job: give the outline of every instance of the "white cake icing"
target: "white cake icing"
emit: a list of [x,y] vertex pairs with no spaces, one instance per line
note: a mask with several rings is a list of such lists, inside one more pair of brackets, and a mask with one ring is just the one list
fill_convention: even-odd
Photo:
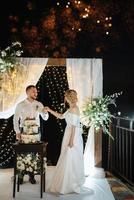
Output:
[[40,134],[36,134],[32,135],[21,134],[21,142],[24,143],[35,143],[39,141],[40,141]]
[[34,134],[38,133],[38,130],[39,126],[37,124],[35,119],[27,119],[24,121],[23,130],[24,133],[29,135],[30,134]]
[[21,135],[21,139],[22,143],[37,143],[35,142],[40,141],[39,126],[37,124],[35,119],[27,119],[24,121],[23,128],[23,133]]

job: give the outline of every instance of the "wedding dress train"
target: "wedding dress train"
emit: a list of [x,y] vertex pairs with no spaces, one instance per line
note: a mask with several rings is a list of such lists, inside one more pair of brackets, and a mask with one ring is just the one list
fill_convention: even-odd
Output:
[[[60,156],[55,169],[51,184],[50,185],[49,192],[63,194],[74,193],[81,193],[83,184],[84,184],[85,179],[84,174],[84,169],[83,150],[83,141],[80,126],[80,119],[78,115],[71,113],[69,110],[64,113],[64,117],[66,121],[67,125],[66,126],[64,135],[62,143],[61,152]],[[68,146],[71,132],[71,125],[75,126],[74,146],[71,148]]]

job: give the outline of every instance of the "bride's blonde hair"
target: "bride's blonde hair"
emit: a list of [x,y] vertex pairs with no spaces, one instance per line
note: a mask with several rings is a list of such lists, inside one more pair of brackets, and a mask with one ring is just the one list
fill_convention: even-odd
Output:
[[65,94],[65,98],[72,103],[76,103],[78,99],[77,98],[77,92],[75,91],[76,90],[70,89],[66,91]]

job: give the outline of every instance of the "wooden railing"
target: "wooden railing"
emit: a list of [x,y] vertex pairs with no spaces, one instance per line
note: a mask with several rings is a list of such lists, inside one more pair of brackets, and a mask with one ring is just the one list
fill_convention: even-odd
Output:
[[111,132],[114,138],[114,140],[113,142],[110,138],[109,141],[109,147],[108,158],[109,162],[108,166],[108,170],[117,175],[125,180],[129,183],[133,185],[134,185],[134,119],[124,118],[116,117],[112,119],[111,127]]

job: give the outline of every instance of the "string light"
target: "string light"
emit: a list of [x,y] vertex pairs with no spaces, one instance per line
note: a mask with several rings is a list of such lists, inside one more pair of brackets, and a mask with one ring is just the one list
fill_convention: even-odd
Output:
[[86,14],[82,16],[84,17],[82,18],[86,18],[90,15]]
[[[56,2],[56,6],[52,5],[52,9],[50,9],[50,13],[46,16],[41,18],[40,22],[41,24],[37,28],[35,24],[31,30],[31,26],[32,20],[27,23],[25,23],[21,30],[23,30],[21,34],[22,34],[23,38],[27,38],[26,40],[24,39],[24,44],[25,48],[30,55],[35,57],[39,55],[49,57],[49,56],[56,57],[64,57],[69,56],[70,49],[72,50],[73,47],[75,47],[75,42],[77,38],[77,33],[81,30],[80,26],[85,28],[83,29],[91,32],[95,32],[94,37],[98,36],[100,31],[104,32],[109,31],[109,28],[112,28],[112,22],[111,24],[112,17],[107,15],[105,8],[100,13],[100,4],[95,3],[91,5],[80,0],[70,0],[66,1],[66,4],[58,0]],[[11,14],[9,18],[11,22],[15,22],[15,20],[14,16]],[[102,29],[98,30],[98,26],[95,24],[99,24],[101,22]],[[16,24],[17,23],[13,23],[14,27],[18,28]],[[56,20],[59,15],[60,14],[60,20]],[[49,41],[44,46],[44,41]],[[56,7],[60,6],[60,12]],[[65,44],[61,46],[62,42],[63,40]],[[59,35],[59,32],[61,31],[63,34]],[[107,24],[107,28],[106,30],[105,24]],[[19,30],[17,30],[17,34],[19,34]],[[38,30],[40,26],[42,29]],[[91,21],[93,23],[88,23]],[[34,8],[33,10],[32,12],[34,12]],[[60,31],[58,29],[60,27]],[[90,19],[90,21],[87,20]],[[37,40],[34,39],[37,38]]]
[[[85,1],[79,0],[68,0],[64,2],[57,0],[55,4],[50,4],[49,14],[47,11],[45,16],[41,14],[37,20],[37,24],[36,28],[31,28],[33,24],[35,24],[32,18],[26,18],[24,24],[22,20],[23,27],[18,29],[19,25],[18,23],[21,19],[19,15],[17,18],[10,13],[9,19],[11,23],[10,30],[13,36],[16,36],[16,34],[21,35],[21,38],[23,38],[23,44],[27,53],[31,56],[39,57],[37,56],[46,57],[67,57],[71,55],[73,48],[77,47],[76,43],[79,36],[79,27],[81,27],[85,34],[88,34],[87,41],[88,45],[90,43],[91,39],[97,42],[93,42],[94,47],[91,49],[95,49],[96,45],[103,45],[103,50],[108,47],[110,43],[105,43],[102,37],[100,43],[98,44],[98,38],[104,33],[109,32],[112,28],[112,17],[118,15],[119,9],[119,5],[114,10],[110,3],[106,2],[106,4],[97,1],[93,1],[91,5]],[[114,34],[111,34],[111,39],[115,39],[117,35],[116,29],[114,29]],[[32,9],[33,15],[36,9]],[[132,19],[130,21],[126,23],[132,23]],[[99,29],[101,24],[101,28],[98,32],[98,27]]]
[[[45,81],[43,82],[48,89],[48,90],[50,101],[51,108],[59,112],[63,112],[63,107],[60,106],[61,102],[64,102],[64,91],[66,91],[68,89],[67,76],[65,67],[61,66],[55,67],[57,66],[46,66],[44,72],[40,81],[44,81],[43,80]],[[62,121],[55,118],[56,121],[59,128],[59,133],[60,131],[62,135],[64,131],[64,129],[63,122],[60,122]],[[39,81],[38,86],[39,87],[41,87],[41,83]]]
[[5,167],[9,165],[10,163],[11,165],[11,158],[12,160],[14,156],[14,152],[12,146],[13,142],[15,142],[15,133],[12,129],[10,132],[7,132],[8,128],[9,130],[8,126],[8,122],[12,123],[11,122],[10,120],[4,120],[2,126],[0,128],[0,136],[2,143],[2,145],[0,147],[0,165],[1,167]]

